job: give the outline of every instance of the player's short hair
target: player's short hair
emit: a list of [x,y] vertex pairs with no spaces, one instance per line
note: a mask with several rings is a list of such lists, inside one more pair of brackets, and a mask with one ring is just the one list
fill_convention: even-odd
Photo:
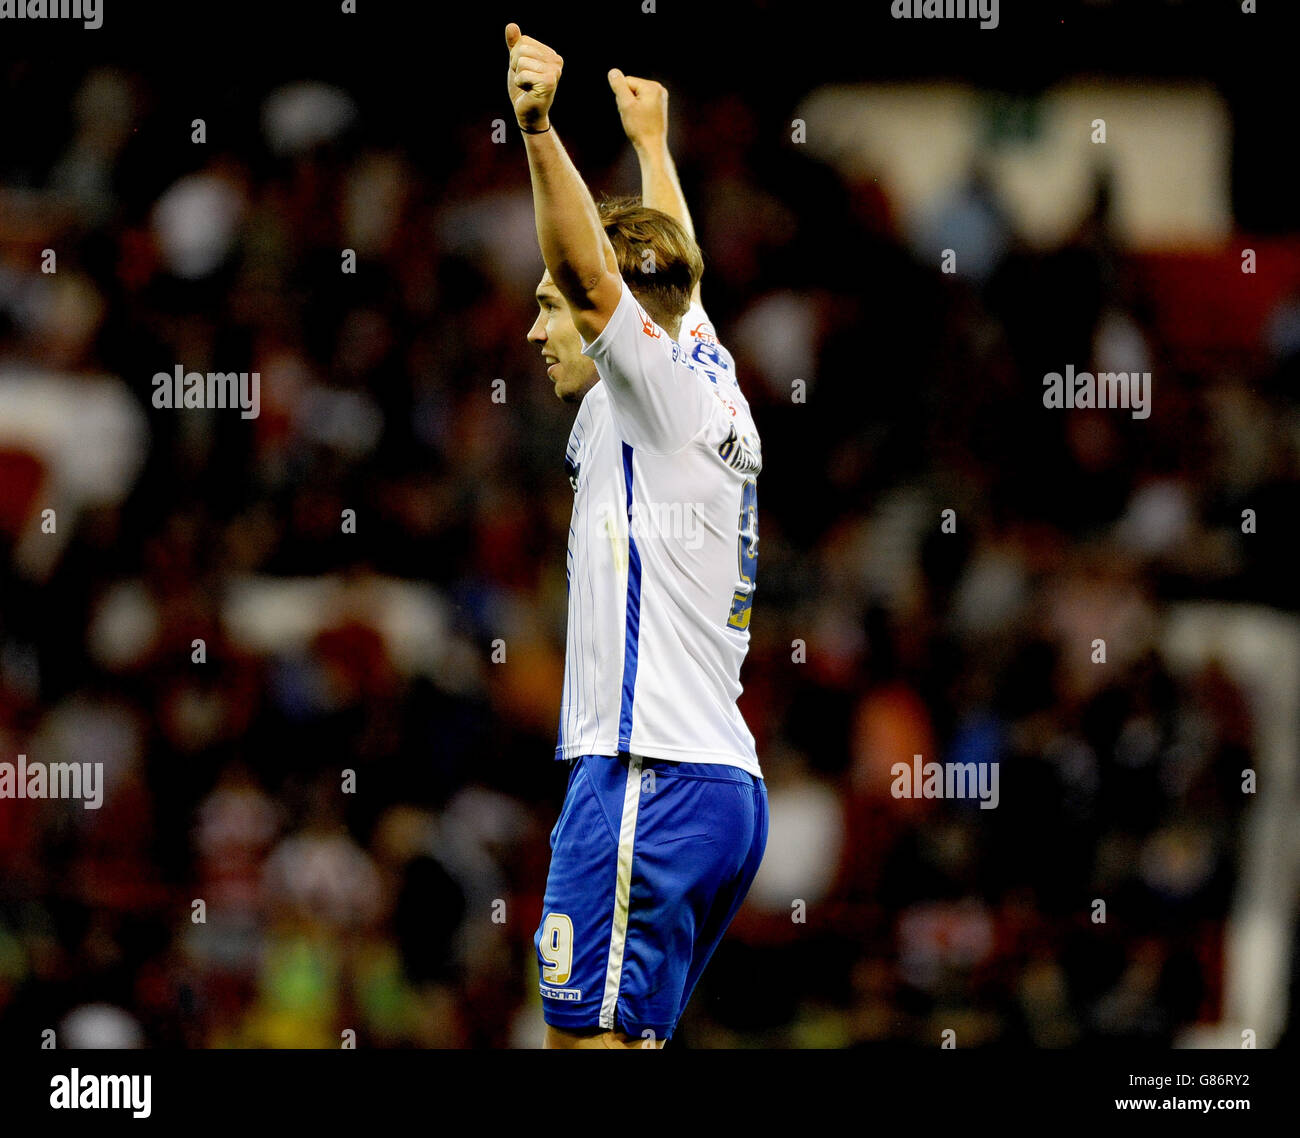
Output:
[[702,254],[697,244],[681,224],[663,211],[644,206],[640,196],[607,197],[599,203],[598,210],[602,224],[615,252],[621,276],[648,314],[662,327],[669,327],[685,315],[690,305],[691,295],[703,272]]

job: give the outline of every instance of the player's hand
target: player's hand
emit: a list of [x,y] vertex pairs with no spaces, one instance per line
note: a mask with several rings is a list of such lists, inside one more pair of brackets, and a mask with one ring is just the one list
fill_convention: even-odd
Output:
[[668,128],[668,91],[663,85],[652,80],[628,76],[616,68],[609,71],[608,80],[615,96],[624,131],[635,148],[650,148],[666,143]]
[[549,127],[549,113],[562,71],[563,59],[559,54],[536,39],[522,35],[519,26],[512,22],[505,29],[506,41],[510,54],[508,77],[509,96],[519,125],[530,130],[544,130]]

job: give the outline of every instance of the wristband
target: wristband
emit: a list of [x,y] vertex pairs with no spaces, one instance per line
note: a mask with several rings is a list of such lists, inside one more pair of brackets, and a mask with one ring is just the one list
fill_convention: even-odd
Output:
[[523,133],[530,134],[536,134],[545,133],[551,130],[550,125],[543,131],[531,130],[521,125],[519,128]]

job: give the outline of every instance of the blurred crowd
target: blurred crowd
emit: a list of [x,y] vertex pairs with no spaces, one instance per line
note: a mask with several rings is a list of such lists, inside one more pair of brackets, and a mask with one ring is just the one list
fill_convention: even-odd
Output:
[[[40,142],[0,157],[0,759],[103,762],[105,804],[0,799],[0,1038],[25,1044],[52,1027],[64,1046],[339,1047],[500,1047],[537,1045],[543,1032],[533,942],[566,769],[554,760],[566,608],[563,550],[572,494],[562,463],[573,410],[557,401],[526,335],[541,267],[521,146],[494,141],[491,118],[447,124],[439,147],[373,129],[363,98],[321,81],[274,86],[197,144],[144,74],[95,68],[45,101]],[[842,1046],[1018,1043],[1042,1047],[1168,1042],[1221,1011],[1224,921],[1237,887],[1256,727],[1248,697],[1222,664],[1175,675],[1158,650],[1167,606],[1202,597],[1295,610],[1300,595],[1281,543],[1300,473],[1295,429],[1300,300],[1283,296],[1251,350],[1187,350],[1110,229],[1107,184],[1069,242],[1046,252],[1020,240],[986,181],[973,174],[923,234],[907,230],[877,181],[843,177],[738,97],[674,102],[673,145],[705,255],[704,302],[736,364],[763,440],[760,565],[742,703],[768,781],[773,827],[761,875],[689,1007],[678,1037],[685,1046]],[[1043,408],[1042,376],[1066,364],[1154,373],[1152,416]],[[891,796],[892,765],[924,759],[1001,765],[999,806]],[[260,373],[261,413],[154,407],[153,375],[185,370]],[[623,140],[573,122],[564,138],[596,193],[636,192],[637,167]],[[977,251],[970,272],[940,273],[934,245]],[[35,93],[31,73],[13,70],[13,98]],[[1269,521],[1243,534],[1243,509]]]

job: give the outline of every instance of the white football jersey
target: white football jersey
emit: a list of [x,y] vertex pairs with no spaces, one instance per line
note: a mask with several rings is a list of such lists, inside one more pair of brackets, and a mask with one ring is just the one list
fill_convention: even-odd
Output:
[[761,467],[760,441],[746,400],[737,385],[732,356],[720,344],[703,308],[695,304],[682,320],[679,343],[649,317],[625,283],[618,306],[596,341],[582,347],[601,375],[580,404],[564,462],[575,494],[567,551],[568,629],[557,757],[628,752],[648,758],[734,765],[762,778],[751,734],[737,706],[741,665],[747,651],[758,548],[756,479]]

